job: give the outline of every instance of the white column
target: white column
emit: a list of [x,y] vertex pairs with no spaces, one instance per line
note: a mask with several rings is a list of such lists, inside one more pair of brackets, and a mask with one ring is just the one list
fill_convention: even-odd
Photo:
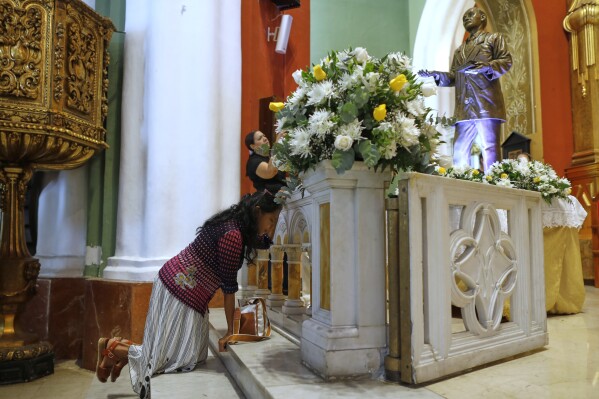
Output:
[[37,246],[35,257],[41,262],[40,277],[82,277],[85,261],[86,239],[87,205],[87,168],[83,167],[72,171],[50,172],[44,172],[43,177],[42,190],[39,197]]
[[196,228],[214,213],[227,207],[239,200],[239,150],[241,78],[240,0],[209,2],[194,0],[182,4],[168,0],[129,0],[127,10],[124,70],[122,140],[118,209],[116,254],[108,260],[108,266],[104,271],[104,278],[143,281],[151,281],[161,266],[194,239]]

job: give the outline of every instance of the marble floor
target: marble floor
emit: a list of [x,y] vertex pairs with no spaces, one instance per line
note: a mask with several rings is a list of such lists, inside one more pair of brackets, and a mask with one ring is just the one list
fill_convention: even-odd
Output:
[[[390,384],[381,383],[379,388],[371,382],[366,392],[362,392],[361,396],[374,397],[423,398],[441,397],[450,399],[479,398],[491,399],[518,398],[535,398],[576,399],[599,398],[599,288],[586,286],[587,295],[582,314],[566,316],[552,316],[548,317],[549,344],[546,348],[479,368],[452,378],[421,386],[416,389],[398,386],[397,395],[389,395]],[[79,368],[74,361],[61,361],[56,364],[55,374],[29,383],[0,386],[0,398],[30,399],[34,398],[85,399],[105,399],[135,398],[127,378],[121,378],[114,384],[101,384],[95,380],[93,373]],[[211,355],[206,363],[187,375],[160,376],[153,379],[153,397],[174,399],[191,398],[244,398],[218,358]],[[325,397],[314,389],[313,382],[311,386],[294,386],[293,395],[307,399]],[[333,396],[328,393],[326,397],[347,397],[342,387]],[[357,380],[348,388],[354,391],[361,391]],[[280,398],[288,398],[290,391],[281,390]]]

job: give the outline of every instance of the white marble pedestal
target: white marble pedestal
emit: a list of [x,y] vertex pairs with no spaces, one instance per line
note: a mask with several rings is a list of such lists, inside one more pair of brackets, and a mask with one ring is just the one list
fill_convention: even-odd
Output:
[[381,367],[383,360],[382,353],[386,345],[385,308],[385,243],[384,196],[385,182],[390,180],[390,174],[376,172],[357,162],[351,170],[339,175],[328,161],[323,161],[317,168],[306,173],[303,183],[310,194],[312,239],[312,318],[303,322],[301,342],[302,362],[326,379],[374,373]]

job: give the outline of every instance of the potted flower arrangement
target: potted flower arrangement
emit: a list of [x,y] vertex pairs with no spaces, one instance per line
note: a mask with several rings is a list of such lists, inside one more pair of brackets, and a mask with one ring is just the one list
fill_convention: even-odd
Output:
[[439,142],[439,135],[429,114],[431,110],[424,105],[424,97],[435,93],[434,86],[423,86],[411,71],[411,59],[400,53],[390,53],[380,59],[369,55],[365,48],[358,48],[339,51],[332,51],[320,63],[302,71],[298,70],[292,75],[298,86],[285,103],[271,103],[271,109],[277,113],[277,132],[283,135],[273,147],[273,157],[279,169],[288,172],[291,190],[297,186],[298,176],[323,160],[330,160],[337,173],[341,174],[350,169],[356,160],[363,161],[365,165],[376,170],[389,168],[395,172],[407,170],[430,173],[435,169],[433,155]]
[[479,171],[468,166],[457,166],[446,169],[436,165],[434,174],[457,179],[473,181],[505,187],[522,189],[540,192],[545,201],[550,204],[553,198],[562,198],[567,199],[571,192],[571,185],[568,179],[559,177],[551,166],[542,162],[522,160],[504,159],[504,160],[493,163],[490,169],[483,174]]

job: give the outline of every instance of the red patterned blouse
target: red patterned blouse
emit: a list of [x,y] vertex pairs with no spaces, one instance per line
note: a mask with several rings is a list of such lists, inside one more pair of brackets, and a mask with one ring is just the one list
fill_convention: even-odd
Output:
[[219,287],[226,293],[234,293],[238,291],[237,274],[243,263],[243,252],[244,246],[239,225],[237,221],[228,221],[216,226],[208,226],[203,228],[192,243],[177,255],[165,263],[159,272],[159,278],[176,298],[190,307],[204,315],[207,310],[209,302]]

